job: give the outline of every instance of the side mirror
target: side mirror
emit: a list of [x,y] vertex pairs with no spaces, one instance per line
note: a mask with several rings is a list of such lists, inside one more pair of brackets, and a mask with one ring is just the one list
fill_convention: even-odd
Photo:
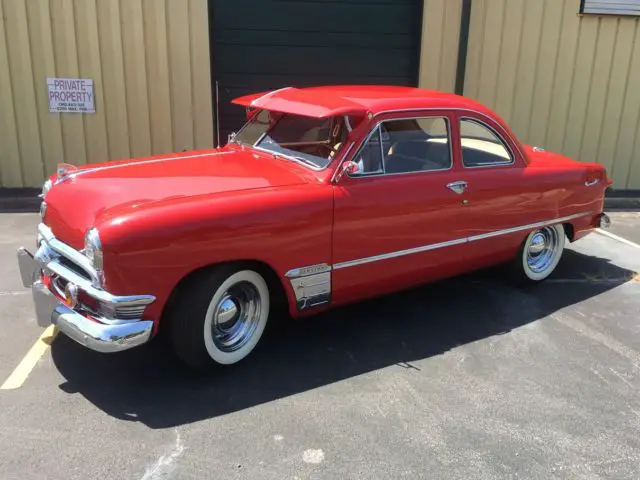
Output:
[[340,180],[345,174],[350,175],[356,174],[360,172],[360,167],[356,162],[348,160],[342,163],[338,174],[336,178],[336,182],[340,181]]

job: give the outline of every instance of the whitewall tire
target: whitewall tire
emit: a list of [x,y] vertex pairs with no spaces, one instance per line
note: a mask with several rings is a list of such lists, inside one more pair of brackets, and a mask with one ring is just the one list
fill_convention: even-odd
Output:
[[556,268],[563,254],[566,238],[564,229],[562,225],[555,225],[541,228],[530,233],[523,242],[516,260],[516,268],[523,280],[534,283],[539,282],[547,278]]
[[228,277],[215,292],[208,307],[204,323],[203,338],[208,353],[212,360],[219,364],[226,365],[237,363],[248,355],[254,348],[260,339],[265,329],[269,314],[269,292],[267,284],[261,275],[254,271],[248,270],[242,270]]
[[167,311],[171,341],[178,356],[189,365],[198,368],[219,365],[232,365],[246,358],[258,344],[264,332],[269,318],[270,308],[270,293],[268,285],[263,276],[254,270],[225,265],[194,274],[179,287],[176,299]]

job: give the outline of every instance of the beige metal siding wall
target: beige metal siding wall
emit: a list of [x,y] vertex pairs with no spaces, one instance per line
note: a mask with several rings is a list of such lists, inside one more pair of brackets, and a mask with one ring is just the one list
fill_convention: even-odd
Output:
[[433,89],[454,92],[455,86],[462,0],[424,0],[422,35],[420,62],[419,87]]
[[586,162],[597,161],[607,167],[616,189],[640,189],[640,19],[631,17],[578,16],[580,0],[473,0],[467,67],[465,82],[465,94],[495,109],[514,129],[523,141],[557,151]]
[[[212,147],[213,139],[207,0],[0,0],[0,187],[39,186],[60,161],[82,164],[190,149]],[[49,113],[46,82],[47,77],[93,78],[96,114]]]

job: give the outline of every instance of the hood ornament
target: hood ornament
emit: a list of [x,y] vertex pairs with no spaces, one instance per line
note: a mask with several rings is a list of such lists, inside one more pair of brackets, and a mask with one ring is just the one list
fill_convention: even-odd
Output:
[[78,167],[70,164],[65,163],[61,163],[57,165],[56,174],[56,183],[62,182],[69,178],[72,174],[78,170]]
[[545,152],[545,149],[541,147],[538,146],[534,146],[533,149],[534,152]]

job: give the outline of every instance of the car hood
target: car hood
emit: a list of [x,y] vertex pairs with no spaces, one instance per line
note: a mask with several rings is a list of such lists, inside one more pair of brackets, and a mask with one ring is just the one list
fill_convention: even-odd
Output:
[[312,178],[309,170],[292,162],[255,151],[234,146],[220,149],[121,161],[83,167],[72,173],[69,178],[53,186],[45,198],[47,206],[45,220],[57,237],[77,248],[82,247],[85,231],[98,223],[101,217],[113,210],[124,211],[152,203],[181,198],[213,195],[226,192],[292,185],[308,182]]

